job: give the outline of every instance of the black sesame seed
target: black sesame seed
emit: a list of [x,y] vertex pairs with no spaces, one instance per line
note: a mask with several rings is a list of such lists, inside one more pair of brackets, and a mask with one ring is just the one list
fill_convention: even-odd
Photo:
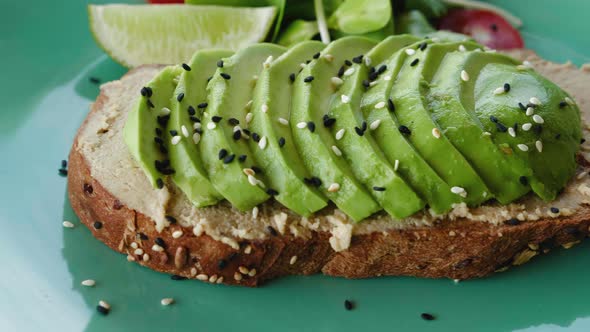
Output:
[[312,76],[308,76],[304,78],[304,82],[307,83],[309,83],[313,81],[314,79],[314,77]]
[[360,56],[357,56],[353,58],[352,57],[352,62],[359,64],[361,64],[362,63],[363,55],[358,55]]
[[518,104],[519,108],[523,111],[526,111],[526,109],[525,105],[520,102]]
[[499,31],[498,30],[498,26],[494,23],[493,22],[490,26],[491,30],[495,32]]
[[559,108],[563,108],[567,106],[567,102],[563,101],[562,100],[559,104]]
[[307,121],[307,127],[309,130],[309,131],[313,133],[315,130],[315,123],[313,121],[309,121],[308,123]]
[[184,93],[179,93],[177,96],[177,101],[180,102],[182,101],[184,97]]
[[557,140],[560,139],[561,135],[560,133],[559,133],[555,135],[555,139]]
[[296,77],[296,74],[295,73],[291,73],[289,76],[289,78],[290,82],[294,82]]
[[386,188],[377,186],[374,186],[373,189],[375,191],[385,191]]
[[346,300],[345,299],[344,304],[345,309],[349,311],[354,309],[354,305],[352,301],[348,300]]
[[345,67],[343,66],[341,66],[338,71],[337,74],[338,77],[342,77],[345,71]]
[[252,133],[251,138],[252,136],[252,138],[255,142],[259,142],[260,141],[260,137],[259,134],[255,133]]
[[155,240],[155,243],[163,248],[166,248],[166,244],[162,238],[161,237],[157,237]]
[[147,235],[141,232],[139,233],[138,234],[140,239],[143,240],[147,240],[149,239]]
[[503,86],[503,88],[506,93],[510,91],[511,87],[509,83],[505,83]]
[[225,158],[228,154],[228,151],[225,149],[220,149],[218,153],[218,159],[221,160]]
[[303,179],[305,183],[312,186],[319,187],[322,185],[322,180],[315,176],[310,178],[305,178]]
[[436,319],[434,315],[427,313],[422,313],[421,316],[422,319],[429,321],[435,320]]
[[507,127],[503,124],[499,122],[497,122],[496,125],[497,130],[501,132],[505,132],[507,131]]
[[89,77],[89,81],[94,84],[98,84],[102,81],[101,80],[95,77]]
[[153,92],[151,88],[147,87],[143,87],[140,91],[141,95],[148,98],[152,96],[152,92]]
[[389,111],[393,112],[394,110],[395,112],[395,106],[392,100],[393,99],[388,99],[387,104]]
[[87,183],[86,182],[83,186],[83,188],[84,192],[88,194],[92,194],[93,193],[93,189],[92,185],[91,185]]
[[537,105],[532,103],[528,103],[526,106],[528,109],[528,107],[535,108],[537,107]]
[[100,305],[99,304],[96,308],[99,313],[105,316],[109,314],[110,311],[111,310]]
[[93,223],[93,227],[98,230],[102,228],[103,226],[102,222],[98,221],[96,221]]
[[318,59],[320,56],[320,52],[318,52],[313,55],[313,59]]
[[407,136],[411,135],[411,130],[407,127],[408,126],[403,125],[399,126],[398,130],[404,135],[409,135]]
[[226,80],[232,79],[231,78],[231,76],[229,74],[225,73],[220,73],[220,76]]
[[370,82],[367,78],[366,80],[363,80],[362,83],[363,87],[368,88],[370,87]]
[[249,167],[257,174],[261,174],[263,173],[261,169],[259,167],[252,165],[254,166]]
[[154,137],[154,142],[157,144],[163,144],[163,139],[159,137]]
[[523,176],[521,176],[519,177],[519,181],[522,185],[526,185],[524,186],[528,185],[528,181],[527,177]]
[[191,71],[191,67],[185,63],[183,63],[182,66],[183,69],[187,71]]
[[170,175],[175,173],[175,170],[173,169],[164,169],[160,170],[160,173],[164,175]]
[[61,162],[61,166],[62,168],[66,168],[67,166],[67,162],[66,160],[62,160]]
[[209,81],[214,77],[211,76],[207,78],[207,82],[211,82]]
[[369,68],[369,74],[371,74],[376,72],[376,68],[373,66]]
[[177,219],[174,217],[170,215],[166,215],[165,217],[167,221],[171,223],[171,224],[175,224],[177,223]]
[[504,223],[505,225],[514,226],[521,224],[519,220],[515,218],[510,218],[512,219],[505,220]]
[[271,196],[275,196],[279,194],[276,190],[271,188],[267,188],[266,191],[267,194]]
[[306,59],[305,64],[309,64],[311,61],[312,60],[307,60]]
[[196,106],[200,109],[206,108],[208,105],[208,103],[206,102],[204,102],[199,104]]
[[250,135],[251,133],[249,129],[242,129],[242,132],[247,135]]
[[494,116],[492,116],[494,115],[490,116],[490,121],[494,123],[498,123],[498,119]]
[[535,124],[532,129],[533,131],[536,135],[540,135],[542,133],[543,129],[542,125],[538,124]]
[[352,62],[350,60],[346,59],[344,62],[346,66],[352,66]]
[[234,131],[232,136],[234,140],[239,140],[241,137],[241,131],[239,130],[235,130],[237,131]]
[[239,162],[243,162],[247,159],[247,155],[240,155],[239,157],[238,155],[238,160]]
[[277,236],[278,234],[278,232],[271,226],[267,226],[267,231],[273,236]]
[[368,78],[371,81],[373,81],[377,79],[379,75],[377,72],[371,72],[373,73],[369,73]]
[[198,117],[194,116],[192,116],[191,115],[190,120],[197,123],[200,123],[201,121]]
[[218,116],[214,115],[216,116],[212,116],[211,119],[213,122],[218,123],[222,120],[222,117]]
[[194,107],[189,105],[187,109],[188,113],[190,116],[194,116],[196,113],[196,111]]
[[156,181],[157,188],[162,189],[164,187],[164,183],[162,179],[160,178],[159,177]]
[[171,130],[169,131],[170,135],[174,136],[178,135],[178,132],[175,130]]
[[357,135],[362,136],[364,135],[364,131],[360,128],[359,127],[355,127],[354,129]]
[[166,154],[168,153],[168,149],[163,145],[160,145],[159,148],[160,152],[164,153],[162,154]]
[[148,100],[147,98],[146,103],[149,108],[153,108],[155,107],[151,100],[149,98]]
[[62,168],[63,169],[59,169],[58,172],[58,174],[61,176],[67,176],[68,172],[67,170]]
[[223,270],[226,266],[227,268],[228,261],[223,259],[221,259],[219,260],[217,265],[219,270]]
[[239,125],[240,121],[238,119],[234,118],[229,118],[228,121],[229,124],[233,126]]
[[170,279],[177,281],[185,280],[188,278],[183,276],[177,275],[171,275]]
[[363,132],[367,130],[367,122],[365,121],[363,121],[361,125],[361,129]]
[[585,138],[583,138],[580,140],[580,144],[584,144],[586,142]]
[[157,136],[161,136],[163,134],[162,129],[158,128],[155,128],[155,132]]
[[387,69],[387,65],[383,64],[385,65],[381,65],[377,70],[377,73],[380,74],[384,73]]
[[560,211],[559,209],[555,207],[551,207],[550,210],[552,213],[556,214],[560,212]]
[[235,154],[232,154],[227,156],[223,159],[223,163],[225,164],[228,164],[232,162],[235,158]]
[[425,42],[423,42],[419,44],[418,47],[421,51],[424,51],[427,47],[428,44]]
[[223,68],[224,64],[224,61],[223,60],[219,60],[217,63],[217,67],[222,68]]
[[331,118],[327,117],[323,119],[323,123],[324,127],[330,127],[335,124],[336,120],[335,118]]
[[280,146],[281,148],[285,145],[286,141],[284,137],[280,137],[278,141],[279,148]]
[[419,63],[419,59],[417,58],[418,59],[414,59],[410,64],[410,66],[413,66],[411,67],[415,66]]

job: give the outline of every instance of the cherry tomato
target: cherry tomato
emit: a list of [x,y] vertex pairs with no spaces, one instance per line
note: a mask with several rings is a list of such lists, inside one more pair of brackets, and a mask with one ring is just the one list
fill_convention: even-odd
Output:
[[440,20],[438,28],[442,30],[448,30],[461,33],[472,36],[478,42],[486,46],[496,49],[508,49],[521,48],[525,45],[519,32],[502,17],[493,12],[484,10],[476,10],[456,9],[451,11]]

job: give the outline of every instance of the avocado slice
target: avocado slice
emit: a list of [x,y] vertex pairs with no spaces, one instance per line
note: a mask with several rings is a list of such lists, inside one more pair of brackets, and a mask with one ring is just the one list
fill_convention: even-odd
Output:
[[[362,62],[363,54],[356,56],[347,70],[347,75],[342,75],[343,82],[331,98],[332,102],[327,116],[324,120],[324,125],[330,128],[334,136],[342,130],[349,131],[334,142],[350,165],[353,173],[359,181],[369,188],[374,198],[387,213],[396,218],[403,218],[411,215],[424,207],[424,202],[397,173],[393,166],[386,158],[371,135],[364,133],[378,129],[380,121],[367,123],[361,113],[360,108],[360,100],[365,89],[363,82],[369,75],[369,68]],[[390,54],[398,49],[412,38],[392,37],[376,45],[367,55],[372,59],[378,59],[379,55]]]
[[[463,197],[465,202],[470,206],[476,206],[493,197],[489,189],[481,178],[469,163],[451,143],[432,118],[424,103],[428,85],[423,76],[423,71],[429,51],[428,46],[424,49],[413,47],[414,53],[405,51],[398,52],[401,66],[396,80],[389,96],[395,105],[395,113],[400,124],[400,131],[405,134],[408,139],[420,154],[451,187],[451,191],[459,196]],[[462,43],[451,43],[458,48]],[[480,45],[472,44],[475,49]],[[427,59],[432,61],[437,59]]]
[[164,184],[164,178],[175,172],[168,164],[168,144],[169,136],[164,132],[170,116],[170,100],[176,86],[176,82],[183,69],[178,66],[170,66],[165,68],[141,90],[141,96],[135,108],[129,114],[124,129],[124,139],[132,156],[136,159],[154,188],[162,188]]
[[[579,109],[567,94],[560,88],[531,69],[525,69],[521,67],[496,61],[484,65],[479,71],[475,82],[470,81],[473,86],[473,99],[467,97],[462,101],[474,109],[485,130],[490,131],[496,144],[507,147],[507,150],[526,161],[532,169],[532,176],[521,181],[530,183],[534,192],[544,200],[553,200],[574,174],[577,166],[576,156],[581,138]],[[497,132],[495,123],[490,120],[491,116],[495,117],[498,121],[508,127],[516,125],[515,137],[503,132]],[[509,91],[501,94],[493,93],[500,87],[504,87],[505,82],[510,85]],[[532,112],[523,111],[518,103],[523,104],[525,109],[530,107]]]
[[[521,176],[531,177],[532,171],[522,158],[511,152],[510,153],[495,144],[493,136],[498,135],[509,135],[505,123],[511,126],[515,123],[522,122],[525,115],[520,111],[515,113],[522,115],[512,121],[491,123],[496,127],[486,133],[483,126],[473,108],[473,84],[466,88],[469,83],[477,80],[479,71],[487,64],[492,62],[508,64],[514,66],[516,61],[511,58],[495,53],[486,53],[479,51],[461,52],[457,49],[456,44],[437,44],[431,46],[425,59],[425,64],[423,68],[423,76],[426,81],[431,81],[430,89],[426,95],[429,109],[433,118],[442,130],[444,134],[469,162],[486,183],[498,201],[503,204],[507,204],[524,195],[531,189],[528,183],[523,184],[518,181]],[[471,108],[466,109],[462,101],[466,102]],[[503,87],[504,82],[496,84]],[[503,115],[498,115],[501,119],[505,120]],[[484,122],[490,122],[489,116]]]
[[346,160],[337,154],[332,147],[336,145],[335,139],[330,130],[323,125],[325,115],[329,109],[330,99],[333,92],[331,77],[335,77],[345,61],[366,52],[376,44],[372,40],[358,37],[346,37],[337,40],[328,45],[323,51],[321,56],[304,67],[297,77],[294,83],[290,123],[296,147],[306,167],[313,176],[308,182],[317,185],[326,196],[330,199],[343,211],[355,221],[361,220],[380,210],[379,206],[368,191],[355,177]]
[[284,52],[285,48],[276,45],[263,43],[250,46],[241,50],[230,57],[219,61],[217,70],[207,85],[208,103],[202,118],[202,132],[200,148],[202,160],[211,182],[217,191],[234,206],[241,210],[247,210],[267,200],[271,194],[275,194],[274,188],[265,187],[263,176],[260,172],[252,173],[257,168],[252,164],[253,160],[243,129],[235,126],[245,126],[249,103],[252,99],[254,87],[256,82],[254,76],[260,73],[263,63],[271,56],[275,58]]
[[[189,63],[182,66],[184,70],[181,74],[171,100],[171,112],[167,130],[170,135],[181,137],[177,144],[169,144],[169,152],[170,166],[176,171],[172,175],[172,181],[184,192],[187,197],[195,206],[200,207],[211,205],[216,203],[223,198],[212,185],[203,166],[197,144],[199,143],[202,130],[200,119],[202,115],[202,110],[207,97],[206,93],[207,79],[216,72],[216,62],[223,58],[231,56],[234,52],[226,50],[202,50],[195,53]],[[182,94],[184,98],[177,98]]]
[[321,209],[327,205],[327,199],[314,187],[308,184],[303,180],[311,178],[299,156],[295,147],[288,121],[290,112],[292,93],[291,80],[300,68],[300,64],[310,60],[324,48],[324,44],[317,41],[307,41],[295,45],[277,59],[265,65],[257,81],[251,111],[253,115],[249,127],[250,131],[267,140],[267,145],[265,149],[259,148],[259,142],[249,140],[251,150],[257,165],[262,169],[267,180],[266,185],[274,189],[279,193],[274,198],[288,208],[301,215],[306,216]]
[[[405,135],[401,133],[399,129],[401,125],[396,116],[394,110],[396,106],[393,101],[389,101],[389,95],[402,62],[400,58],[407,48],[415,52],[419,52],[430,44],[431,40],[420,41],[417,37],[406,35],[392,36],[383,42],[384,47],[374,49],[368,56],[377,72],[381,68],[382,73],[372,80],[361,101],[361,110],[368,124],[379,120],[380,125],[376,130],[366,132],[372,136],[388,160],[402,177],[427,203],[434,213],[443,213],[451,209],[453,204],[460,202],[463,198],[451,192],[451,187],[422,157]],[[391,46],[385,47],[389,42]]]

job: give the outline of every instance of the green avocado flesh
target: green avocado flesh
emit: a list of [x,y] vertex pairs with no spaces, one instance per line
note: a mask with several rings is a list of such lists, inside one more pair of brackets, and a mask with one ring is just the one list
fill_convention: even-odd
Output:
[[360,221],[383,209],[395,221],[428,209],[435,214],[447,213],[457,203],[477,206],[492,199],[506,205],[531,192],[545,200],[553,200],[574,174],[581,135],[579,108],[567,93],[531,69],[504,55],[485,51],[473,41],[422,39],[408,34],[389,37],[378,43],[364,37],[343,37],[327,45],[314,41],[299,43],[288,49],[270,44],[255,44],[232,55],[230,51],[206,50],[197,52],[188,65],[167,67],[144,88],[135,108],[130,112],[124,131],[124,138],[129,150],[155,188],[162,188],[168,175],[196,207],[212,205],[224,199],[240,210],[248,210],[272,197],[294,213],[307,217],[326,207],[329,200],[353,220]]

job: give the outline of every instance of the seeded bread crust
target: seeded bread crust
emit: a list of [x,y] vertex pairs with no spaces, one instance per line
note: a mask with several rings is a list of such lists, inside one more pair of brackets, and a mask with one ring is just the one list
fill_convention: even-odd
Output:
[[[68,192],[73,209],[94,236],[115,250],[128,255],[128,259],[155,270],[180,276],[218,283],[256,286],[267,280],[286,275],[306,275],[318,273],[349,278],[363,278],[387,275],[402,275],[435,278],[467,279],[486,276],[496,271],[502,271],[513,265],[520,265],[536,255],[544,253],[557,246],[570,247],[588,235],[590,223],[590,207],[584,206],[568,217],[497,226],[486,223],[467,220],[443,221],[431,227],[419,227],[353,236],[349,249],[336,253],[329,244],[330,232],[314,232],[307,238],[279,234],[264,240],[241,242],[239,251],[206,235],[195,236],[192,231],[175,224],[158,233],[155,222],[148,217],[120,203],[120,198],[114,196],[92,177],[89,163],[78,147],[80,138],[78,134],[69,155]],[[107,97],[102,92],[92,107],[92,112],[101,112]],[[165,248],[159,252],[151,249],[156,242]],[[183,237],[173,238],[172,233],[181,230]],[[585,167],[590,166],[580,157],[579,162]],[[89,116],[78,132],[88,124]],[[99,219],[103,227],[94,227]],[[145,68],[139,67],[126,75]],[[132,247],[133,242],[137,243],[137,248]],[[144,259],[144,253],[150,258]]]

